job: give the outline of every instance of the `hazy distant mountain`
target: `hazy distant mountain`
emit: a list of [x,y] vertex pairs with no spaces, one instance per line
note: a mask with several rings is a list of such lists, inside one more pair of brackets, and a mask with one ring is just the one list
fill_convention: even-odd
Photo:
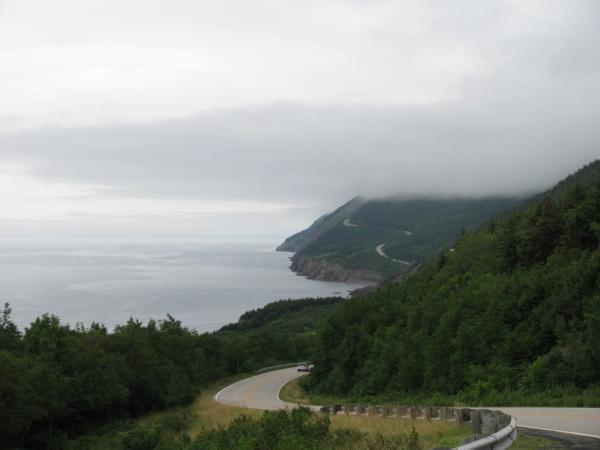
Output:
[[534,197],[530,203],[533,203],[548,196],[554,200],[559,198],[576,186],[580,188],[585,188],[590,186],[597,185],[600,181],[600,160],[596,160],[584,166],[575,172],[559,182],[549,190]]
[[310,227],[287,238],[277,249],[277,251],[284,251],[297,252],[301,250],[324,234],[328,230],[349,217],[361,206],[365,203],[365,200],[359,197],[356,197],[351,200],[337,209],[333,212],[322,216],[315,221]]
[[450,199],[388,199],[368,200],[356,197],[332,213],[321,217],[308,228],[288,238],[277,250],[294,252],[291,269],[310,278],[340,281],[362,281],[375,282],[411,271],[425,259],[443,248],[451,245],[461,230],[474,228],[486,222],[502,211],[513,208],[523,200],[518,198]]

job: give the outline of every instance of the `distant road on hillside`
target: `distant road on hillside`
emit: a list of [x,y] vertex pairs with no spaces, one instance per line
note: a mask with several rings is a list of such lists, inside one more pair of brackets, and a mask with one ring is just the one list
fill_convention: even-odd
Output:
[[[285,402],[279,399],[279,391],[284,385],[305,373],[297,372],[296,367],[269,372],[240,381],[229,386],[219,392],[214,398],[220,403],[256,409],[270,410],[294,408],[296,404]],[[516,417],[519,426],[560,432],[573,433],[600,439],[600,408],[557,408],[519,407],[493,407]]]
[[381,244],[376,247],[376,251],[379,255],[383,257],[388,258],[395,262],[407,265],[411,265],[411,263],[407,261],[396,259],[394,259],[388,256],[383,249],[386,243],[382,243],[384,244]]

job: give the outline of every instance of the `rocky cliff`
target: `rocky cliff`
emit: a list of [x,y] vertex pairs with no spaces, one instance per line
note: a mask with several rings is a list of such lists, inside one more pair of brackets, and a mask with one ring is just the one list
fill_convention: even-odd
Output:
[[313,259],[299,255],[292,258],[291,270],[310,279],[326,281],[332,281],[353,283],[360,284],[375,284],[383,280],[383,276],[379,273],[366,269],[348,269],[339,264],[333,263],[323,259]]

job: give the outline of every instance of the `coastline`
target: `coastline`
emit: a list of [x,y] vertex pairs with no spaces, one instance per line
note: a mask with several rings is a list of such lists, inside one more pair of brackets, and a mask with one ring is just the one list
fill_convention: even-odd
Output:
[[298,275],[304,276],[309,279],[323,281],[341,282],[355,284],[364,284],[368,286],[374,286],[383,281],[383,276],[377,272],[366,269],[348,269],[339,264],[329,262],[324,259],[313,259],[296,254],[289,259],[291,259],[290,269]]

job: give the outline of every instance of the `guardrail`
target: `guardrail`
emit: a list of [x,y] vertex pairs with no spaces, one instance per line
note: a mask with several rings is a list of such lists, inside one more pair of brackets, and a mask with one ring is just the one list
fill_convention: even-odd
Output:
[[458,447],[457,450],[504,450],[509,448],[517,440],[517,433],[516,418],[512,416],[509,425],[494,433],[488,436],[481,437],[469,443],[464,444]]
[[360,415],[369,416],[392,417],[403,419],[449,422],[454,422],[457,426],[470,425],[473,435],[465,439],[461,445],[452,450],[506,450],[517,440],[516,418],[498,411],[482,409],[439,407],[415,407],[401,406],[395,407],[360,405],[333,405],[319,408],[321,412],[331,414]]

